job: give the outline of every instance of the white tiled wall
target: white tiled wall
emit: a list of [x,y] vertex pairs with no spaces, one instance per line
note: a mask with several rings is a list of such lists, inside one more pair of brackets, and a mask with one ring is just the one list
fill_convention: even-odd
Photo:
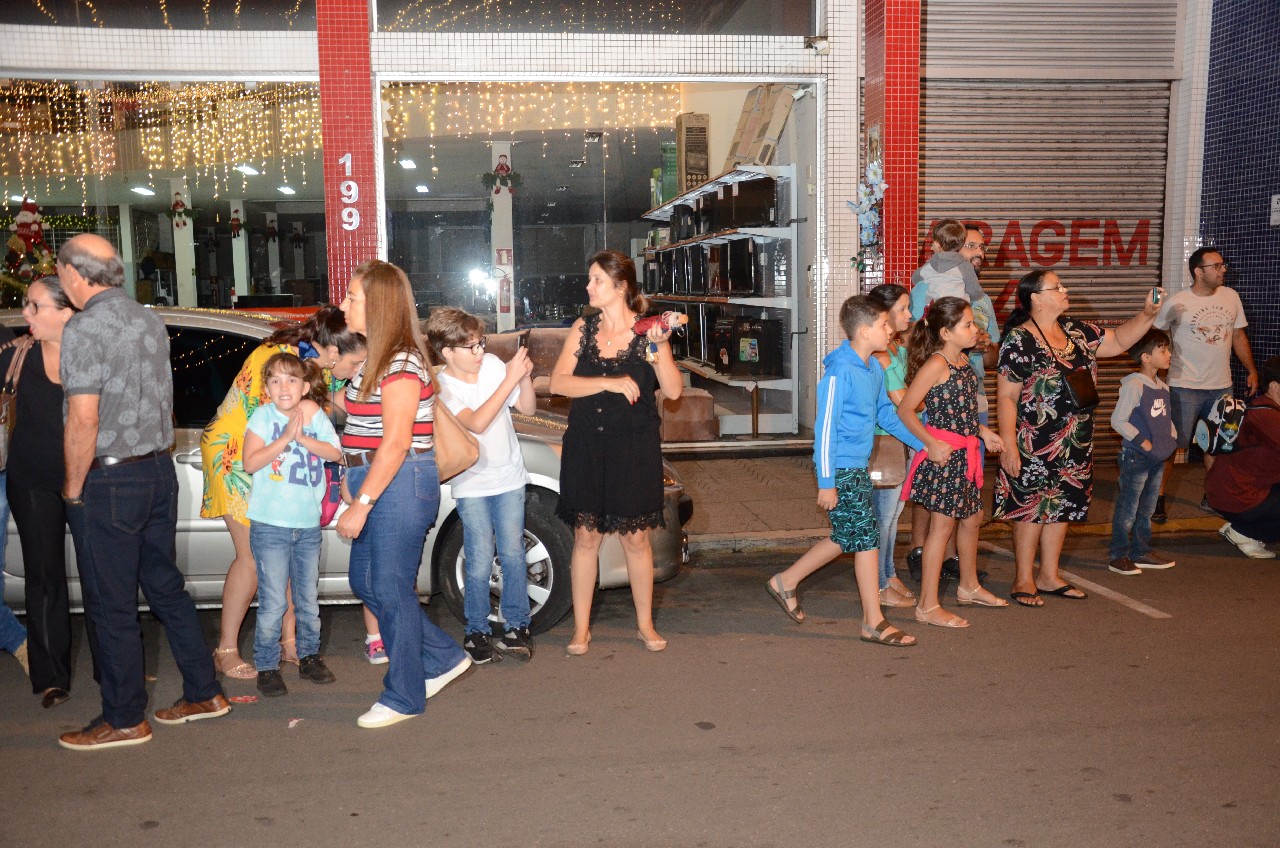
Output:
[[1165,288],[1174,293],[1190,285],[1185,261],[1199,245],[1205,123],[1210,47],[1212,0],[1186,0],[1186,13],[1182,20],[1179,49],[1179,77],[1173,81],[1171,91],[1165,226],[1162,277]]
[[266,32],[112,29],[0,25],[0,76],[143,80],[316,79],[318,72],[317,45],[315,32]]

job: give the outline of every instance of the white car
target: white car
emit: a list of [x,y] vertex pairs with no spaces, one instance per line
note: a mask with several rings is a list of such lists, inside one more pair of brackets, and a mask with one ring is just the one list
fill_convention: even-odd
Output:
[[[186,577],[186,587],[199,607],[219,606],[225,573],[233,557],[233,544],[222,519],[201,519],[202,473],[199,445],[201,433],[228,391],[245,359],[278,325],[271,316],[215,310],[156,308],[170,334],[174,389],[175,445],[173,454],[179,483],[177,538],[178,565]],[[559,454],[564,418],[540,412],[537,416],[515,416],[523,457],[532,481],[527,490],[525,539],[533,633],[544,632],[562,619],[571,607],[570,578],[571,531],[555,514],[559,488]],[[462,586],[464,567],[461,524],[447,483],[442,487],[439,515],[425,542],[417,588],[423,599],[440,590],[454,615],[463,620]],[[687,536],[681,528],[692,514],[692,504],[672,468],[664,463],[666,528],[653,533],[655,580],[671,578],[688,558]],[[322,603],[356,603],[347,579],[349,544],[336,536],[332,524],[324,530],[318,591]],[[22,610],[24,569],[12,519],[5,568],[5,600],[12,609]],[[599,584],[602,589],[628,585],[625,560],[617,537],[608,537],[600,552]],[[66,538],[71,603],[78,611],[83,603],[70,534]],[[494,568],[491,580],[492,620],[499,623],[500,569]],[[0,323],[21,333],[26,325],[18,311],[0,311]]]

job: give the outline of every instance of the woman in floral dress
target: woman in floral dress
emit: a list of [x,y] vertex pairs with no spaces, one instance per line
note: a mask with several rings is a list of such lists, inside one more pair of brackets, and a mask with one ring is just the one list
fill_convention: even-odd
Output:
[[[202,434],[201,449],[204,480],[201,518],[223,518],[231,535],[236,554],[228,570],[224,585],[220,639],[214,660],[219,671],[234,679],[255,679],[257,670],[242,659],[237,648],[240,627],[257,588],[256,565],[249,546],[249,523],[246,515],[251,479],[242,466],[243,442],[248,420],[260,404],[267,401],[261,367],[278,351],[317,358],[332,382],[350,378],[365,357],[364,337],[348,330],[342,312],[335,306],[324,306],[303,324],[292,324],[273,333],[248,357],[216,414]],[[288,647],[293,639],[293,618],[290,610],[283,627],[283,643]],[[290,662],[297,658],[285,651]]]
[[[1059,577],[1059,560],[1069,522],[1085,521],[1091,499],[1093,411],[1073,411],[1065,385],[1064,372],[1085,369],[1096,379],[1096,358],[1120,356],[1147,332],[1158,309],[1149,291],[1142,312],[1114,330],[1064,316],[1070,304],[1066,288],[1053,270],[1039,269],[1022,276],[1017,291],[1018,305],[1006,324],[1000,352],[997,392],[999,433],[1005,444],[995,488],[994,518],[1013,521],[1016,571],[1010,597],[1022,606],[1042,607],[1041,593],[1082,600],[1088,595]],[[1038,580],[1034,569],[1037,549],[1041,558]]]

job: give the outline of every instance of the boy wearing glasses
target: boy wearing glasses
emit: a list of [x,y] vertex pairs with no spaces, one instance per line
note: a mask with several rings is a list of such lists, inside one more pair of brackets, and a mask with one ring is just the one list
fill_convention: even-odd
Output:
[[[1174,423],[1177,429],[1177,446],[1180,454],[1188,447],[1197,421],[1206,418],[1217,399],[1231,392],[1230,356],[1234,352],[1247,374],[1248,393],[1252,396],[1258,390],[1258,376],[1245,328],[1247,322],[1238,292],[1224,285],[1228,266],[1218,248],[1207,246],[1193,252],[1188,261],[1193,285],[1165,300],[1153,324],[1158,328],[1168,331],[1172,339],[1173,358],[1168,374]],[[1163,524],[1167,517],[1162,493],[1152,520]],[[1213,457],[1205,455],[1206,468],[1212,465]],[[1166,482],[1172,462],[1171,458],[1165,474]]]
[[[476,464],[449,482],[464,529],[465,574],[464,578],[465,650],[477,666],[500,659],[504,652],[526,661],[532,658],[533,643],[529,630],[530,618],[524,538],[525,486],[531,481],[525,468],[509,408],[528,414],[535,412],[536,398],[531,377],[533,366],[526,349],[520,346],[508,363],[485,351],[484,321],[459,309],[446,307],[433,310],[427,324],[428,341],[446,366],[439,373],[443,403],[478,438],[480,450]],[[502,634],[495,643],[490,626],[489,584],[496,552],[502,571],[501,616],[504,623]]]

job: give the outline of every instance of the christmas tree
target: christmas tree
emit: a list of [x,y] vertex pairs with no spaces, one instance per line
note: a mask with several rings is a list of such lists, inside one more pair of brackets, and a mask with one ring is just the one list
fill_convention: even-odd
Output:
[[9,228],[12,233],[6,244],[7,249],[3,267],[0,271],[0,305],[11,307],[21,305],[28,285],[35,279],[56,273],[55,259],[45,242],[40,208],[34,200],[24,197],[21,208]]

